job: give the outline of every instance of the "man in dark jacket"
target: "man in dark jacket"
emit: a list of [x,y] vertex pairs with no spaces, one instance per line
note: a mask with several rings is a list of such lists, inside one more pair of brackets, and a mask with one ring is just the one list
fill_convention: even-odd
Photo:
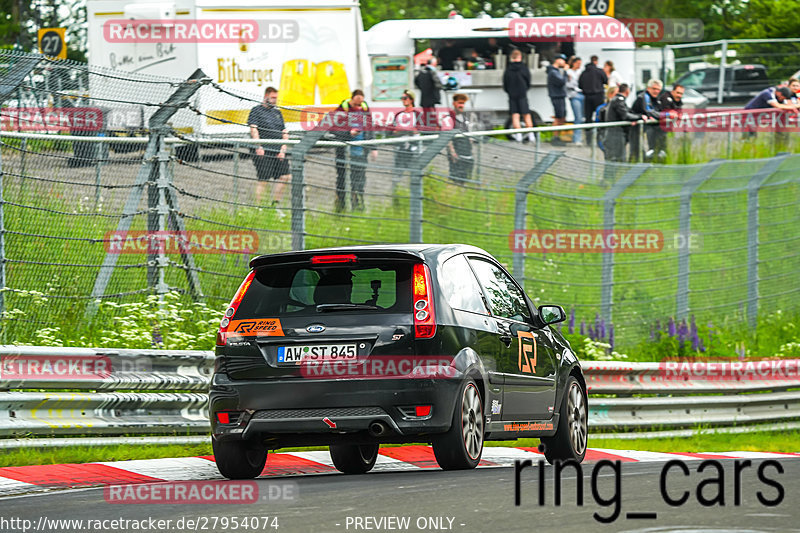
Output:
[[661,107],[659,101],[659,97],[662,91],[663,83],[657,79],[650,79],[645,90],[638,94],[631,108],[633,113],[641,115],[645,115],[656,120],[655,124],[646,126],[637,126],[631,133],[630,143],[631,147],[630,154],[630,160],[633,162],[639,161],[641,152],[639,128],[644,127],[644,132],[647,138],[648,150],[645,155],[645,159],[650,160],[656,153],[656,144],[660,144],[659,136],[664,134],[657,122],[660,116]]
[[[560,126],[566,124],[566,90],[567,76],[564,68],[566,65],[566,56],[560,55],[554,59],[553,64],[547,67],[547,84],[548,92],[554,111],[554,115],[553,126]],[[555,144],[563,144],[560,131],[553,132],[553,138],[552,142]]]
[[[440,78],[436,69],[437,61],[435,57],[431,57],[426,66],[422,68],[415,78],[415,85],[420,91],[420,104],[424,119],[430,123],[423,124],[430,129],[437,129],[435,106],[441,103],[441,92],[443,88]],[[430,121],[435,121],[431,124]]]
[[[507,93],[509,101],[509,110],[512,122],[512,128],[517,129],[521,128],[520,116],[522,117],[527,128],[533,127],[532,120],[527,98],[527,92],[530,86],[531,80],[531,75],[528,66],[522,62],[523,55],[521,51],[517,49],[512,51],[510,55],[510,61],[503,75],[503,89]],[[523,138],[521,133],[517,133],[512,136],[517,141],[521,142]],[[532,131],[529,135],[529,140],[535,140]]]
[[[648,119],[647,115],[643,116],[632,112],[628,107],[626,103],[626,99],[630,92],[629,86],[623,83],[619,87],[618,93],[611,101],[606,112],[606,122],[611,122],[630,121],[634,125],[636,121]],[[623,126],[618,127],[612,127],[607,129],[604,141],[606,161],[610,161],[621,162],[625,161],[625,157],[627,138],[629,127]]]
[[[608,82],[608,78],[604,71],[598,67],[598,56],[593,55],[579,78],[578,85],[584,96],[584,112],[585,122],[591,122],[594,113],[597,107],[604,103],[604,87]],[[587,144],[591,144],[593,129],[586,130],[587,138]]]

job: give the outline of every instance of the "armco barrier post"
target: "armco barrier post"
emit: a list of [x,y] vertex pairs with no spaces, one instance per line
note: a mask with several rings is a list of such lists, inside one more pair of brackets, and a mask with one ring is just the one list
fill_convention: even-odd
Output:
[[747,253],[748,275],[747,304],[747,320],[751,327],[756,327],[758,315],[758,291],[759,274],[758,270],[759,256],[758,250],[759,242],[759,193],[761,185],[778,170],[788,154],[782,153],[767,162],[749,181],[747,187],[747,209],[748,221],[747,232],[748,238]]
[[423,173],[428,164],[446,147],[456,134],[457,130],[438,131],[438,137],[429,144],[428,148],[421,153],[409,166],[410,174],[409,236],[409,243],[419,243],[423,242],[422,222],[423,218]]
[[[516,187],[515,192],[515,204],[514,229],[518,231],[525,230],[525,222],[527,211],[527,197],[530,187],[536,183],[539,179],[565,152],[560,151],[554,151],[546,154],[544,158],[536,164],[521,178]],[[513,274],[520,284],[524,283],[524,265],[525,253],[512,250],[513,254],[512,265]]]
[[[691,229],[691,200],[694,193],[706,180],[710,178],[723,162],[716,160],[704,166],[683,184],[680,195],[679,222],[679,234],[688,240]],[[682,246],[678,251],[678,279],[676,297],[676,316],[679,321],[689,318],[689,279],[690,251],[688,246]]]
[[[603,229],[607,231],[613,230],[615,225],[615,211],[617,198],[652,166],[648,164],[636,164],[628,172],[618,179],[604,195],[603,199],[604,209],[604,222]],[[602,259],[601,300],[601,316],[607,323],[611,323],[613,319],[613,295],[614,273],[614,253],[604,252]]]

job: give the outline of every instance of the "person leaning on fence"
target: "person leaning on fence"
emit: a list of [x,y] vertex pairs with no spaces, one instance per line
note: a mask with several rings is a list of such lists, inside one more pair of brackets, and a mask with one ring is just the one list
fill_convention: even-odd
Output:
[[[683,107],[683,102],[682,98],[686,89],[681,84],[675,84],[671,91],[666,91],[662,92],[658,99],[659,106],[662,118],[665,120],[669,118],[674,119],[680,114]],[[665,157],[667,147],[666,143],[667,137],[666,132],[662,129],[657,137],[656,135],[654,151],[660,155],[663,151]]]
[[[449,173],[452,180],[459,184],[463,184],[470,180],[474,164],[472,153],[472,140],[468,137],[454,137],[448,145]],[[464,94],[458,93],[453,96],[454,123],[453,129],[463,132],[470,131],[471,126],[464,110],[468,97]]]
[[[648,149],[645,155],[645,160],[651,160],[654,156],[662,160],[666,153],[660,154],[656,152],[656,146],[659,135],[664,133],[658,123],[661,109],[659,99],[663,86],[662,81],[657,79],[649,79],[645,90],[638,94],[630,110],[636,114],[645,115],[655,120],[654,124],[643,126],[648,145]],[[639,161],[641,153],[639,130],[639,125],[631,133],[630,143],[631,147],[630,152],[630,159],[633,163]]]
[[[374,135],[369,107],[364,100],[363,90],[357,89],[352,92],[351,98],[342,102],[332,113],[336,115],[334,123],[343,125],[336,128],[338,134],[336,138],[343,141],[351,141],[372,140]],[[363,145],[350,145],[350,163],[351,209],[364,210],[363,196],[366,182],[367,150]],[[347,164],[345,146],[338,146],[336,150],[336,158],[335,163],[337,176],[335,210],[340,212],[346,209],[346,184]],[[371,154],[373,160],[377,159],[377,150],[372,150]]]
[[[628,107],[626,103],[626,99],[630,92],[628,85],[623,83],[619,85],[617,93],[610,102],[607,109],[605,122],[630,122],[633,126],[638,121],[643,119],[648,120],[647,114],[643,116],[632,112]],[[625,161],[627,138],[630,128],[629,126],[620,126],[607,128],[604,141],[605,149],[605,157],[606,161],[620,162]]]
[[[391,127],[395,137],[402,137],[414,135],[418,133],[423,121],[422,113],[414,107],[415,103],[415,92],[406,89],[401,96],[402,109],[394,117]],[[396,146],[395,161],[395,170],[392,177],[392,188],[393,198],[398,183],[420,151],[420,141],[414,141],[408,140]]]
[[[290,168],[286,157],[287,145],[268,144],[266,145],[259,145],[253,149],[253,160],[257,175],[256,196],[256,202],[259,203],[266,183],[270,180],[277,180],[272,204],[277,206],[281,202],[286,185],[290,178]],[[288,139],[288,132],[281,112],[276,106],[278,91],[273,87],[266,87],[263,102],[251,110],[248,119],[248,124],[250,128],[250,135],[252,139]]]

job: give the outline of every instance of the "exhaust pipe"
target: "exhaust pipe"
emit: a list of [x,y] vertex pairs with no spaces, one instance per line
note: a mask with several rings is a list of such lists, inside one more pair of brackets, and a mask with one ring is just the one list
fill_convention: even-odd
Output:
[[370,435],[374,437],[378,437],[386,433],[387,429],[386,425],[379,421],[373,421],[369,426],[368,430]]

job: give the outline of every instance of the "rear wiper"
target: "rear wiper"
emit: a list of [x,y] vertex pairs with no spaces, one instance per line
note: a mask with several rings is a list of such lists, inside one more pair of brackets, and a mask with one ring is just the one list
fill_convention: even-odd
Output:
[[377,306],[366,304],[342,303],[331,303],[327,304],[319,304],[315,307],[318,312],[336,311],[361,310],[378,310]]

